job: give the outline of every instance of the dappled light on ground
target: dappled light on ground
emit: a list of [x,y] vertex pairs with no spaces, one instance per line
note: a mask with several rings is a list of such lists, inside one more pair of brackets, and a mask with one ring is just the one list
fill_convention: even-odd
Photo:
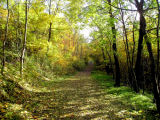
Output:
[[[146,119],[146,115],[144,115],[144,111],[149,109],[154,110],[153,108],[155,107],[150,98],[147,96],[136,94],[128,87],[121,87],[117,88],[113,87],[113,81],[111,77],[106,75],[100,74],[98,73],[91,75],[91,65],[85,71],[79,72],[75,75],[67,78],[62,78],[58,80],[45,80],[37,82],[36,86],[25,82],[20,83],[21,87],[23,86],[24,90],[21,90],[22,98],[13,98],[16,99],[15,103],[5,103],[6,108],[1,107],[1,103],[0,106],[1,110],[5,110],[7,108],[8,113],[6,115],[7,118],[14,118],[17,120],[25,119],[32,120],[34,119],[39,120],[46,120],[44,119],[51,120],[88,120],[92,119],[93,120],[139,120]],[[21,91],[16,88],[17,94]],[[136,105],[138,105],[138,109]],[[6,111],[1,111],[4,112]]]
[[141,112],[137,112],[129,111],[132,107],[129,105],[122,103],[116,96],[109,94],[105,91],[106,88],[102,85],[99,84],[94,80],[90,77],[90,69],[92,68],[88,67],[86,71],[77,73],[76,75],[58,82],[54,81],[46,81],[46,87],[50,90],[49,92],[41,90],[42,91],[29,91],[32,93],[30,99],[23,104],[17,105],[19,104],[13,105],[11,105],[11,109],[15,111],[19,111],[26,119],[35,119],[39,120],[48,119],[53,119],[58,120],[62,119],[66,120],[71,119],[83,120],[87,119],[100,120],[107,120],[105,119],[114,120],[121,120],[119,119],[130,120],[135,119],[141,116]]
[[19,83],[22,87],[23,85],[23,88],[31,92],[50,92],[50,90],[45,87],[36,87],[29,84],[24,81],[19,82]]

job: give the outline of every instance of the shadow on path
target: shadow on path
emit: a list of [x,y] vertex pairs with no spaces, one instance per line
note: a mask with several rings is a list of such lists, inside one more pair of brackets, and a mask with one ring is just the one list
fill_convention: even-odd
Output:
[[69,78],[61,82],[50,84],[50,88],[52,92],[44,93],[34,93],[31,99],[27,105],[26,103],[26,107],[28,105],[30,109],[28,110],[36,117],[33,119],[42,120],[72,120],[91,120],[89,119],[98,120],[107,120],[105,119],[114,120],[120,120],[128,118],[127,120],[131,119],[132,118],[136,118],[136,116],[135,115],[131,115],[127,109],[131,106],[129,106],[125,105],[115,97],[106,93],[103,86],[98,85],[95,81],[91,79],[90,75],[92,68],[91,64],[85,71],[77,73],[76,75]]

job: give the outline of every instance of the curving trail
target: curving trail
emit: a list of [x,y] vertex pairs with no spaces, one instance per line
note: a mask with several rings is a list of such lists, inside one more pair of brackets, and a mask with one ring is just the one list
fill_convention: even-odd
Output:
[[92,68],[92,66],[88,66],[86,70],[82,72],[77,73],[76,75],[64,80],[65,81],[51,83],[48,87],[52,92],[36,93],[34,93],[30,102],[29,101],[30,107],[34,108],[31,111],[34,117],[30,119],[45,120],[91,120],[89,119],[98,120],[120,120],[130,118],[132,117],[126,109],[130,106],[125,105],[115,97],[107,94],[105,91],[103,86],[97,85],[99,84],[95,81],[91,79],[90,75]]

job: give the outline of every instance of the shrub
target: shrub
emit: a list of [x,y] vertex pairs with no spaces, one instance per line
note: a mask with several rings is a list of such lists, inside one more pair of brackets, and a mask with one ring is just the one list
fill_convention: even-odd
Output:
[[76,70],[80,71],[84,69],[85,67],[85,61],[83,60],[77,60],[73,62],[72,65]]

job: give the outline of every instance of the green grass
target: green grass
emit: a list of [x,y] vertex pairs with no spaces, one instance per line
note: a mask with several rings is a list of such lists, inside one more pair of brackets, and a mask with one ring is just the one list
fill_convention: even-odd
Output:
[[[159,119],[154,116],[157,116],[156,107],[154,103],[153,102],[153,98],[152,94],[148,94],[148,93],[143,94],[139,93],[140,94],[135,93],[132,89],[126,86],[116,87],[114,87],[114,81],[110,75],[106,75],[106,73],[98,71],[95,71],[94,73],[93,71],[91,75],[94,80],[95,80],[104,87],[104,88],[107,93],[117,97],[118,98],[125,104],[127,105],[131,105],[132,107],[131,111],[139,111],[146,115],[147,115],[148,120],[150,120]],[[154,111],[154,115],[153,113]],[[148,112],[149,111],[151,112]]]

